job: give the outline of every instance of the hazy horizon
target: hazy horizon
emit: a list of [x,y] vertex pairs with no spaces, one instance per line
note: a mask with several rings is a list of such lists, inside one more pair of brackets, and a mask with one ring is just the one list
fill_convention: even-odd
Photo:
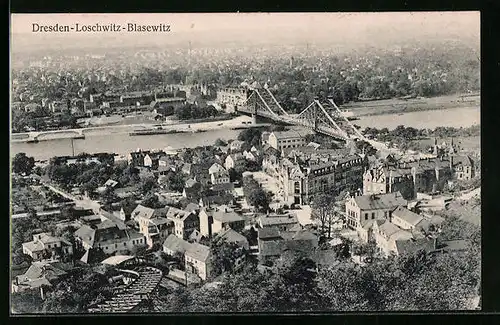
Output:
[[[480,19],[480,12],[385,12],[381,13],[186,13],[164,14],[11,14],[11,50],[16,52],[23,51],[50,49],[54,46],[64,48],[85,48],[113,46],[165,46],[188,41],[216,44],[239,41],[251,43],[280,42],[292,44],[308,43],[337,42],[341,44],[363,44],[374,46],[395,42],[407,42],[426,39],[451,39],[466,43],[470,46],[479,47]],[[43,25],[66,24],[107,24],[111,23],[124,24],[128,22],[142,24],[154,24],[165,23],[171,26],[171,33],[129,33],[125,32],[113,33],[32,33],[32,22]]]

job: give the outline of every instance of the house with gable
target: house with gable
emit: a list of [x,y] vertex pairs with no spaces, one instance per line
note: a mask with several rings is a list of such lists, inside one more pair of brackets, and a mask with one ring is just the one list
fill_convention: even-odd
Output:
[[153,218],[154,217],[165,217],[167,212],[167,208],[153,209],[140,204],[132,211],[131,215],[131,219],[139,223],[140,223],[140,220],[148,220]]
[[413,239],[413,234],[409,231],[401,229],[394,224],[387,220],[383,222],[373,222],[373,237],[376,244],[379,250],[387,256],[391,254],[391,252],[396,252],[396,241],[405,241]]
[[160,158],[166,156],[166,155],[167,154],[162,151],[159,151],[155,152],[150,152],[144,156],[144,167],[147,167],[153,169],[157,169],[159,165],[159,162]]
[[245,225],[245,219],[237,213],[232,209],[227,206],[220,206],[213,209],[207,208],[202,208],[199,214],[200,224],[200,231],[203,236],[211,237],[211,236],[224,230],[230,228],[234,230],[239,231],[243,229]]
[[219,238],[223,240],[228,243],[232,243],[237,245],[245,250],[249,251],[249,243],[247,238],[238,232],[236,231],[231,228],[226,228],[226,229],[217,234],[217,238]]
[[166,218],[166,209],[162,209],[165,211],[160,212],[156,212],[145,214],[140,214],[136,217],[139,225],[139,233],[143,234],[146,240],[146,243],[150,248],[160,244],[167,238],[169,234],[173,233],[174,229],[174,222]]
[[166,216],[167,219],[174,222],[174,234],[178,237],[185,240],[189,237],[193,230],[200,230],[200,221],[198,217],[194,212],[190,211],[181,210],[174,207],[169,207]]
[[257,218],[257,222],[261,228],[275,228],[281,231],[291,231],[295,230],[300,229],[300,226],[297,217],[294,215],[286,213],[284,214],[271,213],[266,215],[261,215]]
[[282,231],[274,227],[258,228],[258,244],[259,252],[258,254],[260,263],[266,264],[266,263],[274,261],[280,257],[286,251],[292,251],[301,254],[312,254],[318,246],[318,239],[317,235],[308,230],[302,229],[298,229],[294,231]]
[[255,146],[251,146],[253,147],[249,150],[247,151],[246,149],[243,153],[243,157],[244,156],[246,160],[255,161],[257,161],[260,156],[260,153],[258,149],[257,150]]
[[145,157],[149,154],[149,151],[143,151],[139,149],[138,150],[134,152],[130,152],[127,156],[127,160],[129,165],[131,165],[135,167],[144,167],[144,161]]
[[450,163],[456,179],[461,180],[469,180],[475,177],[474,162],[471,157],[463,155],[452,155],[450,158]]
[[210,279],[211,275],[212,268],[210,259],[211,255],[210,247],[196,243],[190,243],[184,254],[185,264],[185,268],[187,272],[198,275],[202,280]]
[[167,254],[174,256],[179,255],[183,257],[185,265],[186,272],[197,275],[203,280],[209,279],[211,275],[211,263],[210,259],[211,255],[210,247],[196,243],[191,243],[174,235],[170,235],[165,241],[163,245],[163,251]]
[[136,247],[142,246],[146,244],[146,241],[144,235],[133,230],[125,229],[110,221],[105,221],[96,225],[84,225],[77,230],[74,234],[76,242],[87,252],[82,258],[82,261],[87,260],[93,260],[89,257],[94,254],[96,250],[100,250],[105,254],[111,255],[114,254],[128,254]]
[[55,237],[48,233],[38,233],[33,235],[33,240],[22,244],[22,249],[24,254],[31,256],[34,261],[60,257],[63,258],[73,256],[73,245],[69,242],[63,238]]
[[240,153],[232,153],[226,157],[224,165],[227,170],[233,168],[233,169],[239,166],[243,166],[245,164],[245,160],[244,156]]
[[209,169],[209,174],[211,175],[217,172],[224,171],[226,170],[223,166],[218,163],[215,163],[211,165]]
[[377,194],[354,196],[346,201],[346,206],[347,226],[352,229],[358,229],[362,228],[372,220],[382,219],[385,220],[390,218],[394,209],[399,206],[407,206],[408,201],[403,198],[400,192],[394,192],[396,193]]
[[31,263],[31,265],[24,274],[19,275],[15,277],[12,283],[12,292],[21,292],[26,290],[37,289],[43,286],[52,286],[53,281],[57,280],[65,276],[67,273],[64,269],[64,267],[60,267],[61,263],[53,263],[38,261]]
[[230,151],[234,153],[234,152],[238,152],[242,150],[242,146],[246,143],[242,141],[235,139],[237,140],[233,140],[229,145]]

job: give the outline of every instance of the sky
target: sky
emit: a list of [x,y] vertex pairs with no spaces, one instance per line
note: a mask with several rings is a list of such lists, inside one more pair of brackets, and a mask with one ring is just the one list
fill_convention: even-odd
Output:
[[[213,42],[234,40],[242,37],[249,40],[284,39],[300,42],[328,39],[358,42],[377,42],[385,37],[406,38],[432,37],[477,39],[479,45],[480,16],[479,12],[394,12],[390,13],[186,13],[164,14],[11,14],[12,46],[20,45],[43,46],[49,47],[54,45],[50,42],[64,39],[91,44],[97,40],[108,39],[112,42],[135,43],[166,43],[198,37]],[[171,33],[75,33],[32,33],[32,23],[43,25],[65,24],[72,25],[76,24],[85,25],[98,23],[102,25],[113,23],[123,25],[128,23],[147,24],[170,24]]]

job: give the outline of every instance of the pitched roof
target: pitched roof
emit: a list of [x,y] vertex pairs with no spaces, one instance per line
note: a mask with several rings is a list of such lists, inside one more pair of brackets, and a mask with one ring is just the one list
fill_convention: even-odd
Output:
[[354,200],[359,208],[362,210],[391,209],[401,205],[405,206],[407,204],[407,200],[404,199],[399,191],[398,192],[392,193],[369,195],[355,196]]
[[229,177],[229,175],[228,171],[224,170],[219,170],[221,171],[216,171],[212,173],[212,175],[214,178]]
[[74,236],[79,238],[90,246],[93,246],[95,238],[95,229],[94,229],[87,225],[84,225],[78,229],[74,234]]
[[299,230],[293,235],[292,239],[295,240],[317,240],[318,238],[317,236],[310,231],[306,230]]
[[199,184],[196,180],[192,179],[188,179],[185,184],[185,188],[190,188],[197,184]]
[[217,211],[213,211],[212,215],[214,220],[217,220],[223,223],[229,223],[233,222],[244,221],[245,219],[234,211],[216,210]]
[[217,163],[214,163],[209,169],[209,173],[212,174],[218,172],[225,171],[225,168],[221,165]]
[[44,250],[44,247],[42,243],[37,241],[34,241],[30,242],[24,243],[21,245],[25,247],[32,252],[35,252]]
[[397,253],[400,255],[413,253],[421,249],[428,250],[433,250],[434,248],[434,244],[433,240],[428,239],[424,237],[422,238],[417,239],[401,240],[396,240],[395,242]]
[[386,236],[386,237],[390,237],[400,231],[401,229],[392,223],[388,221],[387,221],[382,224],[379,227],[380,232]]
[[294,215],[288,214],[286,215],[263,215],[259,216],[259,220],[261,224],[263,227],[270,226],[284,225],[289,224],[293,224],[298,223],[298,218]]
[[226,242],[231,243],[235,243],[244,244],[248,245],[248,241],[246,237],[241,234],[230,228],[227,229],[218,234],[219,237],[224,239]]
[[170,234],[165,240],[163,244],[163,247],[175,252],[179,252],[183,254],[184,254],[190,244],[182,239],[178,237],[173,234]]
[[174,207],[169,207],[168,211],[166,215],[167,218],[170,219],[184,220],[191,215],[192,215],[192,212],[179,209],[178,209]]
[[150,219],[156,217],[162,216],[166,214],[168,210],[164,208],[156,209],[149,208],[142,205],[138,205],[133,211],[130,216],[135,219],[140,218]]
[[188,247],[185,252],[185,255],[190,257],[196,260],[206,262],[210,254],[210,247],[196,243],[191,243]]
[[398,206],[392,213],[393,215],[398,217],[410,224],[410,225],[415,226],[421,221],[423,220],[423,217],[401,206]]
[[261,228],[259,229],[258,230],[258,238],[261,239],[277,239],[281,240],[283,239],[280,234],[277,228]]
[[467,166],[472,166],[472,159],[468,156],[457,155],[452,157],[453,167],[457,167],[458,165]]

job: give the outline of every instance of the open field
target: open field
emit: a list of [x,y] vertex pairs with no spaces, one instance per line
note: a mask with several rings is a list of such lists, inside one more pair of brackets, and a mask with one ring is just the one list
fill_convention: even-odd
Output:
[[447,96],[443,96],[428,98],[400,99],[393,99],[366,101],[351,103],[342,105],[342,108],[351,110],[354,116],[364,116],[379,115],[397,113],[403,113],[419,111],[437,110],[464,107],[479,107],[480,103],[480,95],[461,98],[461,95],[449,95]]

